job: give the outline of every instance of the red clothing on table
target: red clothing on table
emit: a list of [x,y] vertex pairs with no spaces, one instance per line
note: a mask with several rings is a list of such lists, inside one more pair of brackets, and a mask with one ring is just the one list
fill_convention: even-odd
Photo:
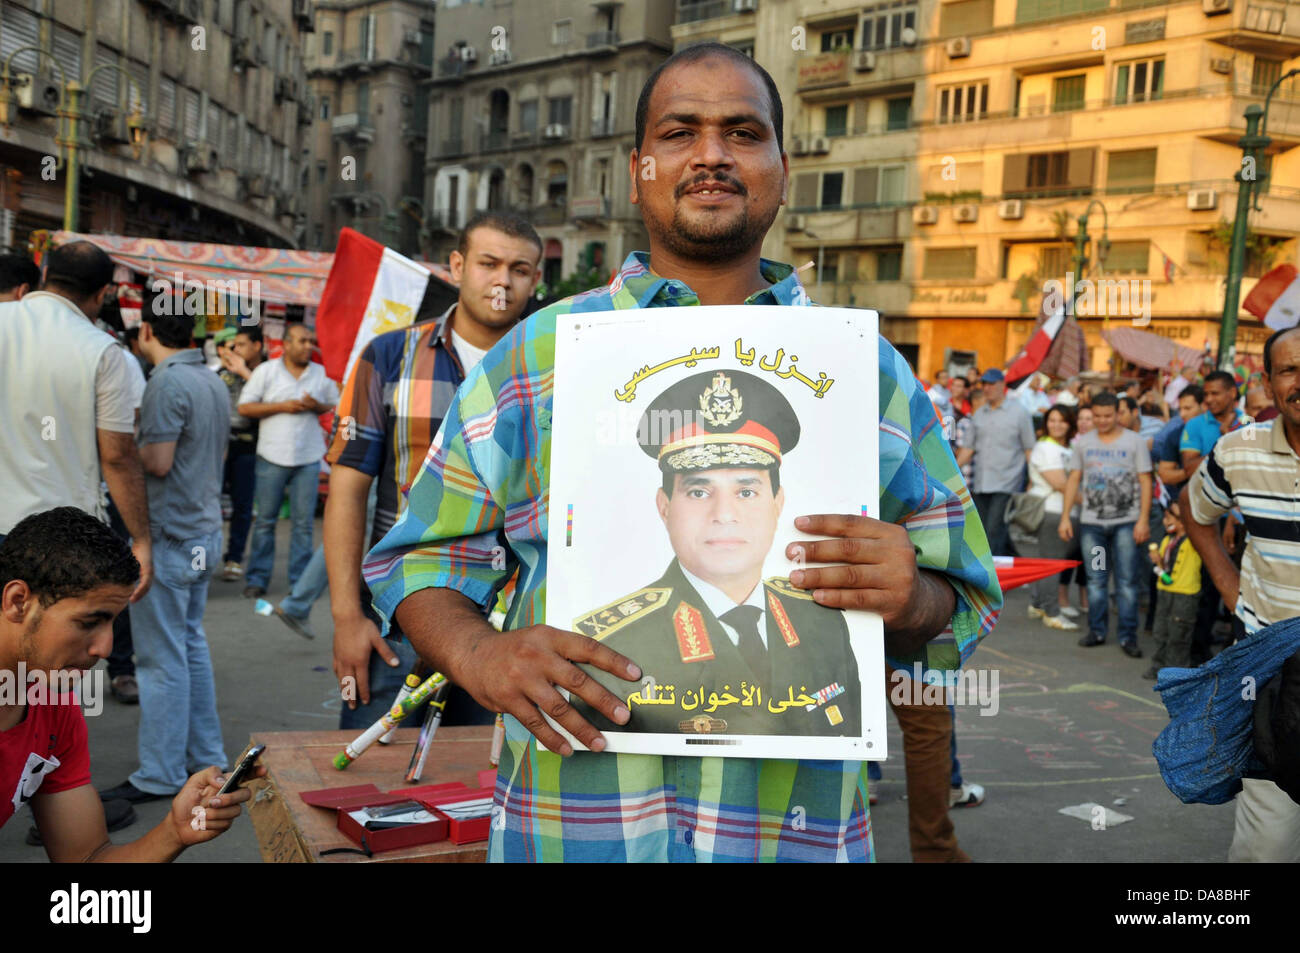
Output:
[[34,793],[50,794],[90,784],[90,764],[86,726],[81,708],[73,696],[64,696],[64,700],[27,706],[24,718],[18,725],[0,733],[0,826],[1,828]]

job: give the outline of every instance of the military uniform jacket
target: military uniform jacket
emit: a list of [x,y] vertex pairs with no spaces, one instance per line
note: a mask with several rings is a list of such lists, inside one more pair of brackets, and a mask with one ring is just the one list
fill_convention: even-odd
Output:
[[641,666],[642,684],[625,681],[586,664],[581,667],[626,703],[633,716],[627,726],[614,725],[575,696],[571,700],[580,713],[602,731],[837,736],[861,735],[861,693],[858,670],[842,612],[816,604],[808,591],[796,588],[786,578],[774,577],[763,581],[768,666],[755,673],[674,559],[659,581],[576,620],[573,630],[607,644]]

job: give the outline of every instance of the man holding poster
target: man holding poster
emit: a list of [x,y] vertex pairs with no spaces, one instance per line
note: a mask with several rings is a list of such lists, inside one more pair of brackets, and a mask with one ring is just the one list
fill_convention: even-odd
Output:
[[[633,252],[609,285],[544,308],[505,336],[460,387],[398,523],[366,559],[365,576],[380,614],[399,623],[420,654],[486,706],[507,714],[489,857],[494,860],[593,861],[872,860],[866,773],[863,762],[605,754],[606,740],[556,689],[562,687],[614,724],[627,725],[631,715],[623,700],[643,677],[636,661],[587,636],[539,624],[545,618],[556,324],[578,313],[708,305],[802,306],[809,301],[791,266],[761,259],[761,243],[785,200],[789,178],[781,100],[770,75],[746,55],[719,43],[685,47],[650,75],[638,101],[636,147],[628,157],[633,202],[640,206],[650,239],[650,253]],[[902,356],[879,339],[879,520],[852,514],[800,514],[794,525],[819,539],[787,547],[785,556],[827,566],[793,571],[789,581],[823,606],[879,613],[889,664],[907,673],[916,663],[938,678],[961,667],[992,627],[1002,602],[987,541],[932,406]],[[483,614],[515,572],[520,576],[503,632],[494,631]],[[577,666],[586,662],[627,683],[626,691],[612,693]],[[590,750],[578,753],[543,717],[543,710]],[[815,323],[817,311],[802,308],[793,321]]]
[[586,671],[626,702],[632,719],[618,727],[575,697],[570,701],[597,729],[672,733],[855,736],[861,732],[858,670],[842,612],[817,604],[810,593],[782,577],[762,578],[763,563],[770,550],[786,496],[780,478],[780,461],[799,443],[800,423],[788,401],[775,386],[753,375],[734,371],[697,373],[673,385],[650,404],[637,427],[640,447],[657,462],[663,479],[655,501],[676,556],[661,579],[574,621],[572,629],[636,660],[651,683],[629,694],[626,683],[591,666]]

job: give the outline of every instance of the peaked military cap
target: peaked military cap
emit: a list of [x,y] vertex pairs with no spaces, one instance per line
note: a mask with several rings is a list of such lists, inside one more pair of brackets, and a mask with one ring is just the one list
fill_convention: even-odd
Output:
[[644,452],[657,460],[663,472],[677,472],[728,467],[766,468],[779,465],[783,456],[797,445],[801,426],[789,402],[774,385],[758,376],[735,370],[697,373],[669,387],[650,404],[639,422],[638,440]]

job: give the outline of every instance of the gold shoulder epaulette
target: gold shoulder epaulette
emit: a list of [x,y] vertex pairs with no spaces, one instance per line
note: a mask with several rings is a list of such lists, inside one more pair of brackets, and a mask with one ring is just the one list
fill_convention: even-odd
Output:
[[786,596],[813,601],[812,590],[807,590],[796,587],[789,581],[788,577],[771,577],[764,580],[765,584]]
[[603,639],[631,621],[642,618],[667,604],[669,595],[672,591],[670,587],[647,587],[574,620],[574,631],[598,640]]

